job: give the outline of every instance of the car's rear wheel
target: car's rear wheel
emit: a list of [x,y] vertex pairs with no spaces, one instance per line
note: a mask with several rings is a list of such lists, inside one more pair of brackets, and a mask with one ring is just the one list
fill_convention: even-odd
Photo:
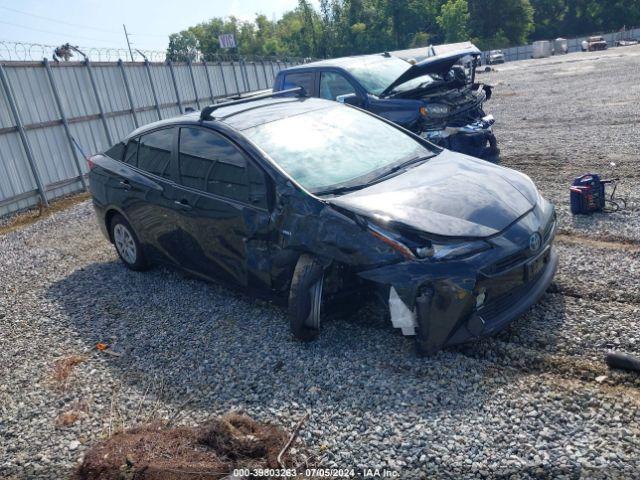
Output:
[[291,331],[296,338],[305,341],[314,340],[319,334],[320,328],[322,301],[322,295],[324,280],[324,268],[312,255],[302,254],[298,261],[293,274],[289,297],[289,318]]
[[139,241],[133,229],[122,215],[117,214],[111,219],[110,232],[118,255],[125,265],[132,270],[139,271],[147,269],[148,265]]

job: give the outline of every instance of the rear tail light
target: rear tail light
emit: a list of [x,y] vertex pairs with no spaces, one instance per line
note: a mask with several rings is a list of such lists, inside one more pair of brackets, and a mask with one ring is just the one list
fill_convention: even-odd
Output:
[[92,161],[93,157],[89,157],[89,155],[86,159],[89,170],[91,170],[97,165]]

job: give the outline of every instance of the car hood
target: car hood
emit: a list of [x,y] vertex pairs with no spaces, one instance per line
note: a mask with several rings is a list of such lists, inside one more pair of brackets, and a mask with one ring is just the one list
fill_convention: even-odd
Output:
[[429,74],[444,74],[448,72],[454,64],[464,57],[470,55],[480,55],[481,51],[471,44],[469,47],[444,54],[429,57],[413,65],[409,68],[388,86],[380,95],[380,97],[386,97],[395,87],[415,78]]
[[487,237],[500,232],[536,206],[538,193],[534,184],[527,176],[517,171],[497,166],[474,158],[445,150],[435,157],[394,177],[363,189],[327,200],[332,204],[362,215],[405,225],[413,229],[438,236],[455,237]]

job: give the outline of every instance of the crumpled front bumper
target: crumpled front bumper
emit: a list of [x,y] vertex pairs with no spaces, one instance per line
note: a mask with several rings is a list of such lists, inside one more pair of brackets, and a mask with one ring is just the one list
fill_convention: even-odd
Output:
[[500,150],[497,146],[497,140],[492,130],[492,126],[495,122],[493,115],[487,115],[481,119],[462,127],[446,127],[440,130],[427,130],[422,132],[421,136],[435,144],[441,146],[450,150],[462,153],[495,163],[498,163]]
[[[557,270],[558,256],[553,246],[549,246],[539,257],[543,257],[544,267],[537,277],[514,286],[500,295],[488,296],[487,301],[478,307],[479,296],[484,295],[492,288],[482,286],[485,282],[480,279],[476,282],[475,295],[470,295],[461,290],[457,291],[448,286],[448,292],[437,286],[433,291],[427,291],[416,297],[417,315],[417,335],[416,339],[418,351],[424,354],[431,354],[445,346],[451,346],[495,334],[521,315],[541,298],[551,283]],[[452,301],[442,302],[442,293],[447,294]]]
[[549,216],[541,230],[542,244],[535,254],[522,246],[523,240],[530,237],[530,220],[535,217],[533,211],[493,240],[495,248],[463,259],[440,262],[416,259],[382,266],[357,273],[360,277],[378,284],[382,294],[389,298],[389,307],[392,323],[406,335],[415,334],[418,353],[431,354],[444,347],[458,344],[496,333],[518,317],[539,300],[553,280],[558,264],[558,256],[553,245],[557,224],[554,216]]

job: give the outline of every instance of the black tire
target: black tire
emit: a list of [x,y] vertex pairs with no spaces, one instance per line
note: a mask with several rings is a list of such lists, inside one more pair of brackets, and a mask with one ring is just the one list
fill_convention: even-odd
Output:
[[122,215],[116,213],[111,220],[110,225],[110,234],[119,257],[127,268],[136,271],[142,271],[149,268],[149,264],[146,259],[141,245],[135,232],[131,226]]
[[291,331],[296,338],[303,341],[311,341],[318,337],[320,329],[320,308],[322,296],[322,288],[324,280],[324,268],[312,255],[302,254],[297,263],[292,278],[288,306],[289,319]]

